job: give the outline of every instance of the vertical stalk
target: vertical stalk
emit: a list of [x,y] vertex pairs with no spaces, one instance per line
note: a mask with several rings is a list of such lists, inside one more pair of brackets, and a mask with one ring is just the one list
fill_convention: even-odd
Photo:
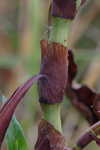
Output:
[[[74,1],[70,3],[70,1],[68,0],[60,2],[61,4],[65,3],[64,8],[63,10],[63,8],[61,8],[61,11],[63,15],[65,12],[63,13],[64,9],[65,9],[66,7],[71,9],[70,7],[72,6],[72,8],[73,6],[72,11],[71,13],[67,12],[67,14],[64,15],[66,16],[61,17],[59,13],[59,12],[55,12],[59,9],[56,9],[52,10],[54,3],[58,3],[57,7],[61,7],[62,6],[58,4],[60,3],[56,1],[58,0],[53,0],[52,4],[51,5],[51,13],[52,15],[50,19],[51,19],[50,26],[51,30],[49,31],[49,35],[48,39],[49,43],[50,43],[54,42],[59,43],[67,47],[66,48],[68,47],[68,42],[69,30],[73,20],[75,16],[73,16],[77,14],[75,12],[77,8],[77,6],[78,8],[81,2],[81,0],[77,0],[77,2]],[[54,128],[61,132],[62,132],[61,125],[61,117],[60,113],[61,107],[61,103],[47,104],[45,104],[41,103],[41,105],[43,112],[44,119],[46,120],[54,126]],[[57,14],[58,13],[58,16],[54,15],[52,14]],[[68,14],[68,17],[67,15]]]
[[68,19],[61,18],[57,17],[52,17],[52,26],[49,36],[49,41],[57,42],[62,44],[66,46],[68,45],[67,39],[68,41],[69,30],[72,23],[72,20]]
[[54,129],[56,129],[60,132],[62,132],[61,123],[60,112],[61,108],[61,104],[59,103],[57,104],[41,104],[41,105],[43,112],[43,119],[46,120],[56,128]]
[[40,123],[38,131],[38,138],[35,146],[35,150],[48,150],[52,149],[59,150],[65,149],[68,150],[69,148],[65,147],[65,140],[61,133],[62,132],[61,121],[61,117],[60,113],[61,107],[61,103],[63,99],[65,89],[67,84],[68,72],[68,41],[69,31],[71,24],[73,20],[76,15],[76,11],[79,6],[79,1],[81,4],[81,0],[52,0],[51,7],[51,11],[49,15],[49,21],[50,27],[48,27],[49,31],[48,38],[47,40],[42,40],[41,43],[41,67],[40,72],[41,74],[45,74],[48,78],[45,80],[39,80],[38,84],[39,94],[39,99],[40,103],[43,113],[43,119]]
[[[69,33],[69,29],[72,22],[70,19],[65,19],[57,17],[52,17],[52,25],[51,30],[49,34],[48,41],[51,42],[55,42],[63,44],[65,46],[67,46],[68,42],[67,41]],[[42,109],[43,113],[43,118],[49,122],[49,123],[53,125],[55,129],[56,129],[60,132],[62,133],[61,120],[61,103],[57,103],[53,104],[41,104]]]

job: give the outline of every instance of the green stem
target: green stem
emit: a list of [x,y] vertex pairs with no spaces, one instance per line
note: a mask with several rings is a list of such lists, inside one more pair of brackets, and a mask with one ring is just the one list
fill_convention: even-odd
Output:
[[79,9],[81,2],[81,0],[77,0],[76,3],[77,11]]
[[61,103],[56,103],[58,104],[41,104],[41,107],[43,111],[43,119],[46,120],[56,128],[54,129],[56,129],[60,132],[62,132],[61,125],[60,111],[61,109]]
[[52,17],[52,25],[51,30],[49,34],[49,41],[57,42],[62,44],[66,46],[67,46],[67,41],[69,33],[70,25],[71,27],[72,20],[55,17]]

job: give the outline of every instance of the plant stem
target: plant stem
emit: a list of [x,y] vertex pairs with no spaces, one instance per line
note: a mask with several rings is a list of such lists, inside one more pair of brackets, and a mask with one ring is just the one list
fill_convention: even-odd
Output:
[[[72,23],[73,19],[69,19],[67,18],[65,19],[61,17],[57,17],[51,16],[50,28],[48,40],[50,42],[55,42],[60,43],[65,46],[68,47],[68,42],[69,30]],[[46,120],[54,126],[58,131],[62,132],[61,125],[61,117],[60,115],[61,103],[58,103],[54,104],[41,104],[41,105],[43,112],[43,116],[45,120]],[[78,0],[77,7],[79,6],[80,0]]]
[[[64,19],[55,17],[52,17],[52,28],[49,34],[49,36],[48,41],[51,42],[55,42],[60,43],[67,46],[67,42],[66,40],[68,39],[69,29],[71,22],[71,20]],[[61,107],[61,103],[56,103],[54,104],[41,104],[41,105],[43,112],[43,118],[49,122],[49,123],[53,125],[55,129],[56,129],[60,132],[62,132],[61,123],[61,117],[60,113]]]
[[76,3],[77,10],[80,6],[81,2],[81,1],[82,0],[77,0]]
[[[67,46],[68,42],[67,41],[69,33],[69,29],[72,22],[73,21],[69,19],[65,19],[58,17],[51,17],[51,29],[49,33],[48,41],[51,42],[55,42],[63,44],[65,46]],[[43,118],[49,122],[49,123],[53,125],[55,129],[56,129],[60,132],[62,132],[61,123],[61,117],[60,113],[61,107],[61,103],[49,104],[43,104],[42,102],[41,106],[43,113]]]
[[52,17],[52,24],[51,31],[49,35],[49,41],[57,42],[62,44],[66,46],[67,46],[67,41],[69,33],[69,29],[72,22],[73,21],[69,19],[65,19],[57,17]]
[[61,103],[56,103],[58,104],[41,104],[41,105],[43,112],[43,119],[46,120],[54,126],[55,128],[56,129],[60,132],[62,132],[61,125],[60,111],[61,109]]

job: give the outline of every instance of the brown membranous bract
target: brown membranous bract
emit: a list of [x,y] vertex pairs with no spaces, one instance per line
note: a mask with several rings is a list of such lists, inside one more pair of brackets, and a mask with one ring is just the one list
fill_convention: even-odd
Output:
[[52,42],[48,43],[47,41],[43,40],[41,42],[41,56],[42,54],[41,61],[41,66],[40,73],[46,75],[47,77],[47,79],[41,79],[38,81],[39,97],[39,101],[42,103],[46,103],[50,104],[60,102],[63,100],[63,97],[67,82],[68,66],[68,53],[67,48],[60,44],[55,42]]
[[35,146],[35,150],[70,150],[66,147],[65,149],[65,140],[63,136],[62,136],[60,132],[59,132],[48,122],[46,120],[42,120],[39,125],[38,134],[38,138],[37,142]]
[[76,13],[76,0],[53,0],[51,6],[51,14],[54,16],[63,18],[72,19],[75,17]]

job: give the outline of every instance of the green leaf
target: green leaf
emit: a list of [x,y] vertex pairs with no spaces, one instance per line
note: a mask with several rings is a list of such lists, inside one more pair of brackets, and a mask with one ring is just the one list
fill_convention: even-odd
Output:
[[25,137],[24,136],[22,128],[20,124],[17,120],[15,116],[13,116],[13,118],[8,129],[6,134],[6,138],[5,138],[8,150],[28,150],[28,148]]

